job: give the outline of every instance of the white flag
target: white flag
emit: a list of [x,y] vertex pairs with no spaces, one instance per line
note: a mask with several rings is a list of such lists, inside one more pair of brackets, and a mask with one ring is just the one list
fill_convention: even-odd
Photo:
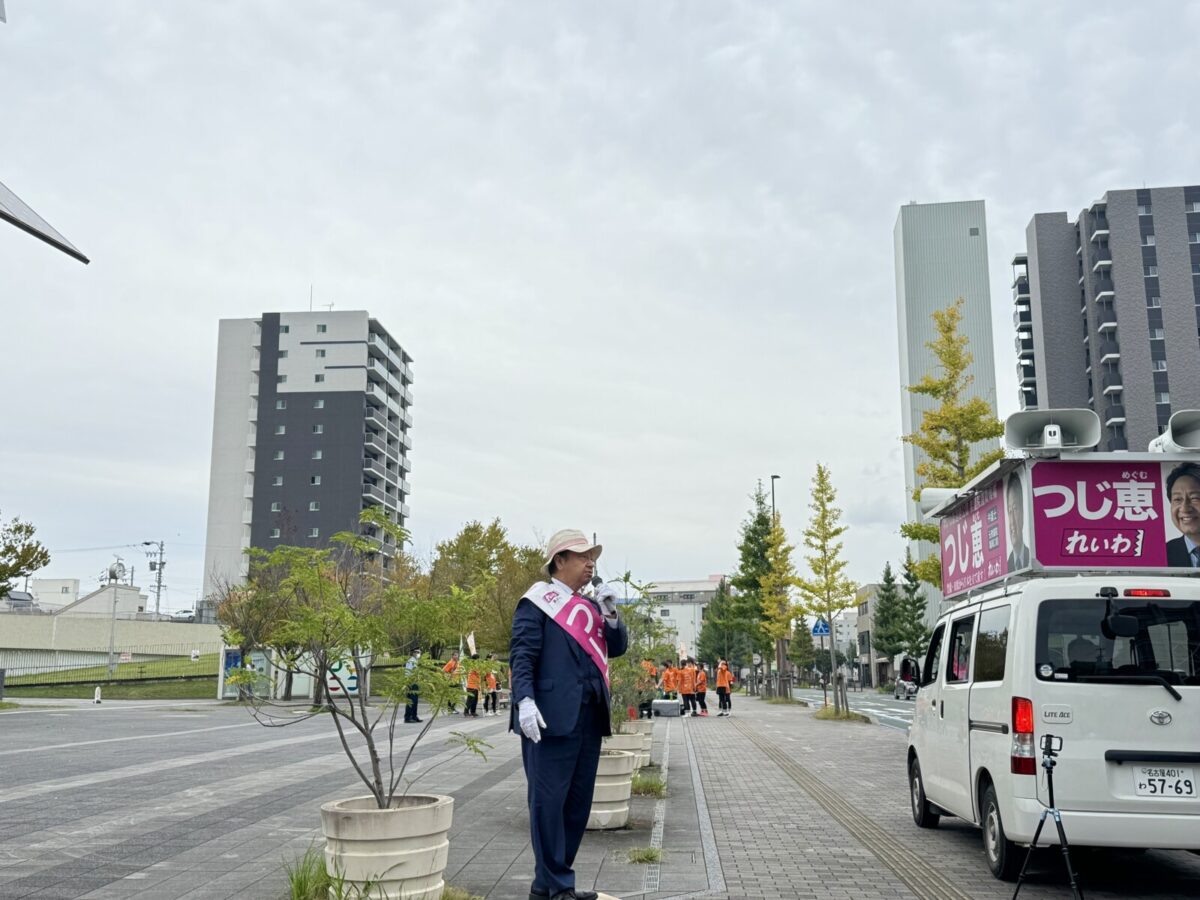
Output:
[[468,649],[471,656],[476,655],[476,648],[474,632],[471,632],[466,639]]

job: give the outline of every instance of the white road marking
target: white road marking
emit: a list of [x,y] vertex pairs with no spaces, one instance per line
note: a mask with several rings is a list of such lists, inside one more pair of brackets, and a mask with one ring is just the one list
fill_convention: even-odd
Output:
[[163,737],[169,737],[236,728],[253,727],[263,727],[256,722],[248,722],[239,724],[142,735],[136,735],[76,742],[0,751],[0,756],[36,752],[42,752],[76,747],[135,740],[146,740]]

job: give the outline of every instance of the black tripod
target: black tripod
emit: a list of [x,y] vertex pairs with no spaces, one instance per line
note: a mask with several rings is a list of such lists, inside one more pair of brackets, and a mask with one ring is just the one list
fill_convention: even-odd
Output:
[[1017,898],[1034,850],[1048,816],[1052,816],[1056,825],[1065,864],[1073,896],[1077,900],[1084,900],[1082,892],[1077,883],[1076,876],[1070,861],[1069,848],[1060,813],[1055,805],[1053,781],[1053,772],[1056,765],[1056,758],[1063,745],[1062,738],[1048,734],[1043,736],[1041,743],[1042,757],[1042,766],[1046,772],[1048,799],[1048,806],[1043,810],[1018,878],[1012,900]]

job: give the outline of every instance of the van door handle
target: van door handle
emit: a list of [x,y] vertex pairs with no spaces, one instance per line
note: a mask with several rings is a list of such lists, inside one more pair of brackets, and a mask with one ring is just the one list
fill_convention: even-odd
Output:
[[944,719],[944,699],[939,704],[939,717]]

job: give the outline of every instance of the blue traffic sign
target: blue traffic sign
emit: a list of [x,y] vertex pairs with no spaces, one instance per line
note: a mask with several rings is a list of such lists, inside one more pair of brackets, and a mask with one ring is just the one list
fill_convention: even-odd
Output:
[[830,629],[828,623],[822,619],[818,619],[812,628],[811,632],[812,636],[826,636],[830,635]]

